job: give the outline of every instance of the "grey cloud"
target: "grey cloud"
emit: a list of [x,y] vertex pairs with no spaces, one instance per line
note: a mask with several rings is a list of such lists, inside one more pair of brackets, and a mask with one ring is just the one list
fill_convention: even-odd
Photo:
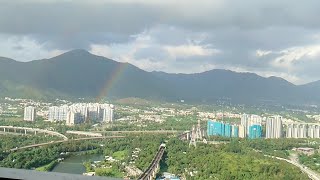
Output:
[[223,0],[208,1],[210,0],[191,1],[187,1],[183,3],[174,2],[165,0],[164,3],[137,3],[131,2],[123,3],[115,1],[104,1],[104,3],[90,3],[82,1],[66,1],[46,3],[40,3],[36,1],[1,1],[0,12],[0,31],[14,33],[46,33],[50,32],[55,33],[66,34],[74,32],[115,32],[127,34],[135,34],[146,28],[151,27],[156,24],[166,24],[185,27],[189,29],[204,31],[204,29],[237,27],[245,29],[259,28],[263,28],[271,26],[301,26],[311,28],[320,28],[320,22],[315,19],[320,15],[318,8],[320,6],[320,2],[316,0],[310,0],[307,2],[303,2],[295,0],[287,0],[283,1],[271,0],[258,1],[254,0],[240,1]]

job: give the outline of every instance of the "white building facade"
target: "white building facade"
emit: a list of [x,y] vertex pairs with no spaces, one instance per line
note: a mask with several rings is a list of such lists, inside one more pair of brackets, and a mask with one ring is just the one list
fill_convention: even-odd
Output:
[[33,121],[35,120],[36,110],[35,112],[35,107],[29,106],[27,107],[25,107],[24,110],[24,120],[27,121]]
[[282,136],[282,116],[271,116],[273,117],[268,117],[266,121],[266,138],[281,138]]

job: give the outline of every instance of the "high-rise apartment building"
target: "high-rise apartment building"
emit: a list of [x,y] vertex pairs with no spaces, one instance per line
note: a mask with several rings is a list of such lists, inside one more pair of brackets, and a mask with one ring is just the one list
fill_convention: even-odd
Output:
[[70,111],[67,114],[66,125],[71,125],[83,123],[85,119],[84,118],[84,117],[80,112]]
[[239,137],[239,129],[237,125],[226,124],[226,123],[214,121],[208,120],[207,125],[207,135],[210,136],[215,136],[232,137]]
[[243,125],[239,125],[238,129],[239,127],[238,131],[239,129],[239,138],[245,138],[246,136],[245,131],[246,133],[245,128]]
[[33,121],[35,120],[36,110],[35,112],[35,107],[29,106],[27,107],[25,107],[24,110],[24,120],[27,121]]
[[262,136],[262,126],[260,125],[258,125],[254,124],[256,125],[251,125],[249,128],[249,138],[252,139],[261,138]]
[[232,125],[232,137],[239,137],[239,127],[236,125]]
[[103,120],[101,121],[106,122],[113,122],[114,114],[114,106],[112,105],[105,105],[103,108]]
[[61,106],[59,107],[55,106],[49,107],[48,118],[49,121],[65,121],[67,118],[67,114],[69,110],[69,107],[65,105],[66,106]]
[[247,114],[243,114],[241,117],[241,125],[245,128],[243,129],[244,131],[244,137],[247,137],[248,131],[250,124],[250,118],[249,120],[250,116]]
[[282,117],[280,116],[271,116],[273,117],[268,117],[266,121],[266,138],[281,138],[282,136]]
[[229,124],[225,124],[224,127],[224,136],[227,137],[231,137],[232,133],[232,126]]

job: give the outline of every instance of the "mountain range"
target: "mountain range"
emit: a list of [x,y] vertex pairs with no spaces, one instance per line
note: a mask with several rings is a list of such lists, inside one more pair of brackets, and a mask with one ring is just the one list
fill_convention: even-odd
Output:
[[265,78],[253,73],[240,73],[227,70],[216,69],[200,73],[190,74],[173,74],[162,72],[148,72],[141,69],[128,63],[122,63],[103,57],[94,55],[84,50],[73,50],[49,59],[36,60],[27,62],[20,62],[8,58],[0,57],[0,96],[10,96],[36,98],[63,97],[86,97],[95,98],[99,100],[105,97],[116,99],[131,97],[169,101],[185,100],[187,102],[215,102],[219,100],[225,100],[237,103],[257,103],[304,104],[320,104],[320,81],[310,83],[302,85],[296,85],[278,77],[271,77]]

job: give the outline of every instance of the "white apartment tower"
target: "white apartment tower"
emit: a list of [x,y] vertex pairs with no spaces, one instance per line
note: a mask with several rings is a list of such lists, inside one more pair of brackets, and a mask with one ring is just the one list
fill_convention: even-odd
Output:
[[113,122],[114,112],[114,106],[112,105],[108,105],[104,107],[103,110],[103,122]]
[[24,120],[27,121],[34,121],[35,119],[36,111],[35,113],[35,108],[31,106],[27,106],[29,107],[25,107],[24,110]]
[[[241,117],[241,125],[242,125],[244,129],[243,128],[244,137],[242,138],[247,137],[249,131],[250,121],[249,117],[251,117],[247,114],[243,114]],[[239,129],[239,135],[240,133],[240,127]]]
[[282,136],[282,117],[280,116],[274,116],[267,118],[266,125],[266,138],[281,138]]
[[239,127],[239,133],[238,131],[239,135],[239,138],[245,138],[246,136],[245,131],[245,127],[242,125],[237,126]]

